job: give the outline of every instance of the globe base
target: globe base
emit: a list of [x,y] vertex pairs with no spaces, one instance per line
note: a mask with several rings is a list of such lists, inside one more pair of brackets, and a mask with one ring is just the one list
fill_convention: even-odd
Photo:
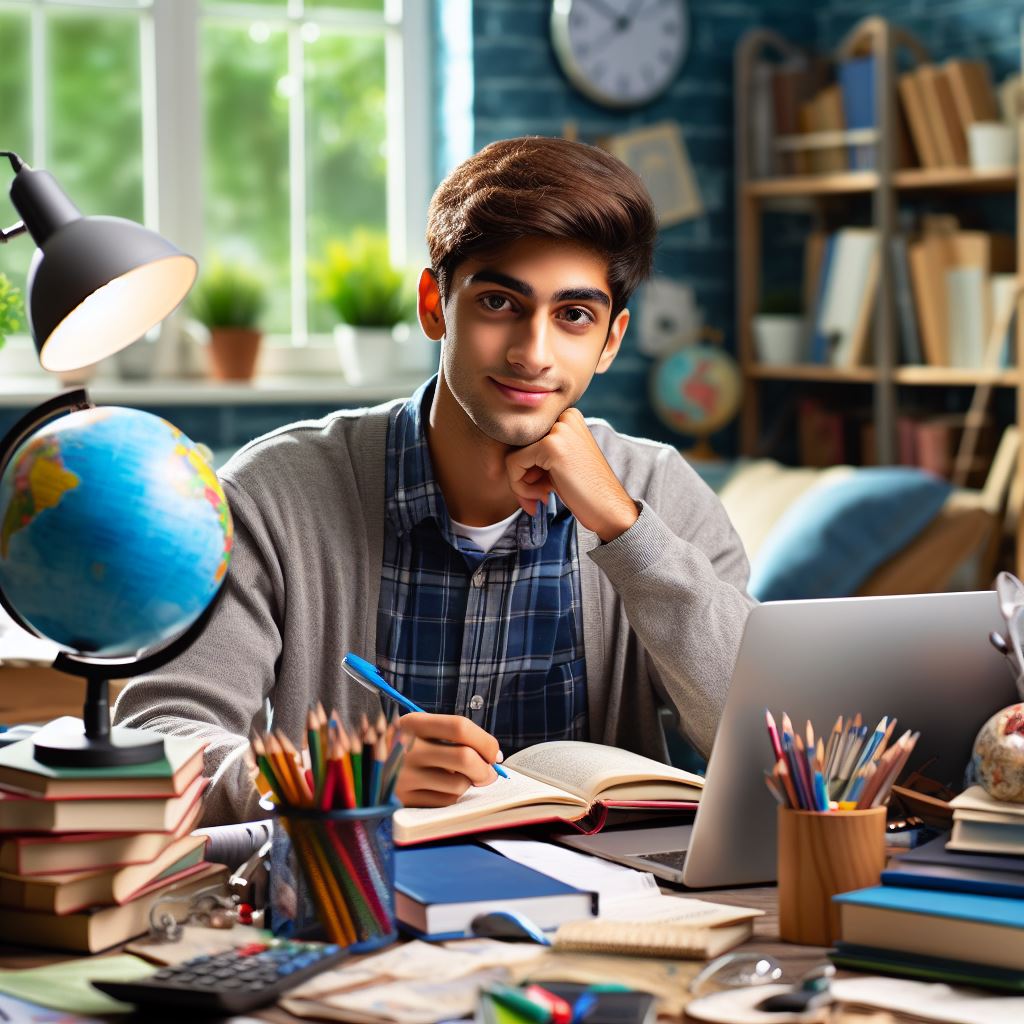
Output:
[[[93,738],[87,736],[80,721],[64,719],[42,729],[36,736],[34,742],[34,755],[37,761],[52,767],[67,767],[84,768],[134,765],[159,761],[165,757],[163,737],[147,731],[115,727],[109,736]],[[75,722],[75,727],[69,727],[69,722]]]

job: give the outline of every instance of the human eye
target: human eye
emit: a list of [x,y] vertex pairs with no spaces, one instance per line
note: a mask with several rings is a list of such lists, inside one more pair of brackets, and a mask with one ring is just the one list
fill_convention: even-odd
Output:
[[514,307],[508,296],[500,293],[488,293],[481,296],[479,301],[487,311],[500,313],[512,311]]
[[560,310],[557,315],[568,323],[575,326],[589,326],[597,322],[595,318],[587,308],[579,306],[573,306]]

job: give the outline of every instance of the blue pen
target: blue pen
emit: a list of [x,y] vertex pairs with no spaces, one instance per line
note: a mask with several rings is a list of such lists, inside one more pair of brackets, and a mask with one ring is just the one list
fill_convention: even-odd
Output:
[[[350,652],[343,657],[342,666],[350,676],[362,685],[388,697],[410,712],[422,713],[424,710],[392,686],[381,676],[378,669],[366,660]],[[509,779],[507,773],[497,764],[493,764],[494,770],[501,778]]]

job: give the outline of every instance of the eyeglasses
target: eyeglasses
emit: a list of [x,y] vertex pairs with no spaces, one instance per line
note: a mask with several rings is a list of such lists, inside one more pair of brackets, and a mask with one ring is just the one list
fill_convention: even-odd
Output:
[[[772,956],[751,950],[744,950],[725,954],[708,963],[689,983],[689,994],[699,997],[720,990],[774,984],[784,980],[784,966]],[[825,962],[813,967],[798,977],[789,991],[775,994],[760,1002],[756,1008],[766,1011],[801,1012],[823,1005],[832,999],[830,984],[836,970],[831,963]]]
[[1010,572],[1001,571],[996,578],[996,589],[1000,610],[1007,627],[1006,637],[994,630],[989,636],[990,641],[996,649],[1005,656],[1013,674],[1020,697],[1024,701],[1024,646],[1021,639],[1024,634],[1024,583]]

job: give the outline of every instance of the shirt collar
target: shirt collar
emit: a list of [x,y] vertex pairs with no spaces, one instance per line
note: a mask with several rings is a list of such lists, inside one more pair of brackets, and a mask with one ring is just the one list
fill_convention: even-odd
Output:
[[[425,519],[433,518],[444,536],[452,545],[458,547],[456,538],[451,530],[449,513],[442,493],[434,475],[425,428],[437,380],[436,375],[426,381],[407,401],[393,408],[388,432],[386,478],[386,513],[398,535],[403,536]],[[567,508],[553,492],[545,510],[534,516],[521,515],[516,524],[516,546],[522,549],[539,548],[546,542],[549,524],[556,517],[569,514]],[[505,546],[500,541],[494,550]]]

